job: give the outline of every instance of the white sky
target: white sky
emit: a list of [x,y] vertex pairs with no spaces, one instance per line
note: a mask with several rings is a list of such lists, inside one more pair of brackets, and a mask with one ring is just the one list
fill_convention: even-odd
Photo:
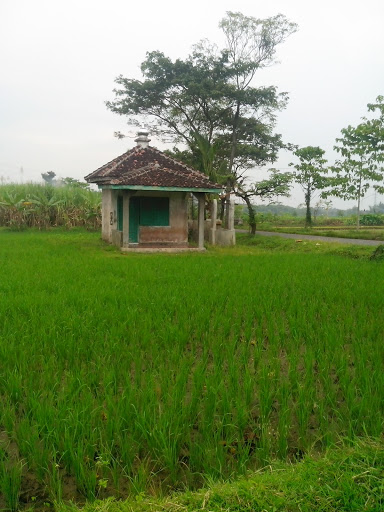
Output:
[[[366,105],[384,92],[384,0],[324,0],[320,2],[305,0],[271,0],[264,2],[249,0],[220,0],[184,2],[172,0],[137,2],[123,0],[0,0],[0,179],[16,182],[33,180],[40,181],[42,172],[53,171],[60,177],[70,176],[79,179],[133,146],[133,139],[118,140],[112,136],[114,131],[128,132],[125,119],[108,111],[103,102],[113,99],[114,78],[119,75],[140,78],[140,65],[147,51],[159,50],[172,58],[185,58],[194,43],[205,37],[220,45],[224,39],[217,25],[228,10],[239,11],[246,15],[263,18],[282,13],[299,25],[299,31],[278,48],[277,57],[280,63],[260,73],[254,85],[275,85],[290,96],[288,108],[280,114],[276,130],[283,135],[283,140],[303,146],[310,145],[323,147],[331,164],[335,157],[332,148],[343,127],[357,124],[367,112]],[[291,199],[282,202],[295,206],[304,201],[301,192],[295,188]],[[276,167],[286,170],[294,156],[282,153]],[[374,202],[373,190],[363,202],[363,209]],[[349,207],[354,203],[335,202],[338,207]],[[152,145],[164,149],[164,145],[152,139]]]

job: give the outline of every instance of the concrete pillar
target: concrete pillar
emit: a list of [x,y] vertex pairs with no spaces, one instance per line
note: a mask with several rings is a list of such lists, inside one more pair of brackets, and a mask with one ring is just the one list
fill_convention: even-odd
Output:
[[225,199],[224,208],[223,226],[221,226],[225,229],[229,229],[229,204],[230,198],[229,200],[228,194]]
[[110,244],[112,241],[112,229],[115,229],[115,217],[114,215],[115,205],[113,205],[113,191],[109,189],[103,189],[102,192],[102,239]]
[[217,213],[217,199],[213,199],[211,205],[211,219],[210,238],[210,242],[212,245],[216,245],[216,233]]
[[129,204],[130,194],[124,190],[123,195],[123,247],[128,247],[129,241]]
[[205,193],[198,193],[198,248],[203,250],[204,246],[204,220],[205,198]]
[[235,202],[233,198],[231,198],[229,202],[228,215],[228,229],[230,230],[234,230],[234,222],[235,206]]

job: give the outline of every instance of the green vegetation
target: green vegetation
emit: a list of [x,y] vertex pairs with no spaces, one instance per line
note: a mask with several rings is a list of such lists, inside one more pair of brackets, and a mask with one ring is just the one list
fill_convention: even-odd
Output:
[[25,184],[9,184],[0,186],[0,226],[7,226],[13,229],[23,229],[27,227],[36,227],[40,229],[45,229],[55,226],[62,226],[68,228],[79,226],[95,229],[101,226],[101,198],[100,193],[87,189],[88,185],[80,183],[75,180],[67,179],[67,183],[61,186],[44,185],[31,183]]
[[306,218],[305,223],[306,227],[312,227],[312,218],[311,205],[314,193],[319,190],[329,186],[329,180],[326,176],[327,171],[324,167],[327,161],[324,157],[325,151],[319,147],[307,146],[308,147],[299,148],[294,151],[294,155],[299,159],[299,164],[290,163],[295,169],[293,176],[294,181],[300,185],[304,193],[304,197],[306,208]]
[[268,231],[275,232],[297,234],[299,236],[304,234],[307,235],[320,236],[355,239],[384,241],[384,229],[376,227],[366,228],[357,230],[352,228],[331,226],[317,227],[311,229],[307,228],[294,226],[288,227],[276,227],[272,225],[260,224],[259,231]]
[[331,243],[316,240],[309,240],[297,238],[281,238],[277,236],[272,236],[268,237],[262,236],[254,236],[243,233],[237,235],[237,242],[238,246],[236,250],[239,254],[243,254],[247,252],[251,253],[256,250],[259,253],[268,253],[272,252],[277,253],[284,252],[284,253],[307,254],[340,255],[355,259],[365,260],[370,259],[375,248],[370,246],[345,244],[333,242]]
[[[254,474],[248,474],[246,478],[225,483],[212,483],[200,491],[179,493],[167,498],[155,498],[141,495],[127,501],[119,502],[111,500],[89,504],[84,508],[84,512],[156,512],[160,510],[168,512],[195,512],[203,510],[214,512],[234,511],[271,512],[301,511],[306,512],[343,512],[382,511],[384,506],[384,488],[383,483],[384,451],[382,443],[358,443],[353,446],[329,451],[325,457],[308,456],[301,462],[290,464],[275,462]],[[58,506],[58,512],[75,512],[78,508],[71,506]]]
[[361,200],[371,187],[380,193],[384,192],[383,180],[384,162],[383,152],[384,144],[384,96],[378,96],[375,104],[368,104],[368,111],[377,113],[380,117],[369,119],[365,118],[355,127],[349,126],[341,130],[342,137],[336,139],[336,145],[334,149],[342,156],[330,169],[336,176],[330,191],[326,194],[348,199],[355,199],[357,203],[357,221],[356,226],[359,230],[360,208]]
[[[292,145],[284,143],[280,134],[275,133],[276,114],[286,107],[288,99],[287,93],[278,93],[276,86],[260,86],[260,79],[255,83],[255,79],[262,69],[276,63],[275,57],[279,46],[297,30],[297,26],[281,14],[264,19],[260,19],[229,11],[219,24],[224,36],[223,46],[219,47],[206,39],[193,46],[190,55],[185,59],[172,60],[160,51],[147,52],[146,59],[141,63],[142,80],[126,78],[121,75],[116,78],[115,99],[106,103],[111,112],[128,117],[128,124],[150,123],[158,135],[177,144],[172,152],[175,157],[208,175],[211,179],[225,186],[227,200],[232,192],[246,201],[252,218],[253,207],[250,198],[275,189],[277,194],[283,179],[286,191],[287,179],[281,178],[281,173],[272,173],[268,180],[250,185],[245,178],[250,169],[271,164],[276,161],[279,149],[292,149]],[[223,198],[220,216],[226,222],[228,211],[226,215]],[[185,148],[176,147],[181,143]],[[125,137],[118,132],[117,137]]]
[[4,497],[0,508],[15,509],[15,500],[29,505],[71,500],[80,503],[101,498],[152,495],[163,496],[176,489],[197,489],[210,480],[227,479],[265,466],[275,459],[298,461],[309,452],[323,452],[343,439],[349,442],[361,437],[379,437],[383,431],[384,375],[382,371],[383,293],[377,288],[383,280],[384,268],[380,262],[368,259],[373,249],[303,244],[244,236],[242,244],[234,248],[210,250],[207,254],[157,255],[121,255],[117,250],[100,242],[98,234],[80,230],[47,232],[32,230],[23,232],[0,230],[0,290],[1,333],[0,338],[0,483]]
[[[329,217],[317,215],[313,217],[315,224],[310,227],[305,227],[306,221],[305,216],[289,213],[275,213],[268,208],[260,208],[255,218],[257,231],[270,231],[286,233],[315,235],[345,238],[376,240],[384,240],[384,215],[377,213],[368,213],[360,217],[360,229],[356,230],[356,215],[352,214],[347,216],[342,215]],[[237,205],[237,228],[251,231],[251,224],[243,206]]]

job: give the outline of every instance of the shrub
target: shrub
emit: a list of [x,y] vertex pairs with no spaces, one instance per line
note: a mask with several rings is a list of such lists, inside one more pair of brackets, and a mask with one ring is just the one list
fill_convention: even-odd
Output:
[[367,214],[362,216],[360,220],[360,224],[366,226],[375,226],[384,225],[384,215],[382,214]]
[[56,226],[62,226],[68,228],[82,226],[92,230],[101,227],[101,198],[100,193],[71,183],[58,187],[30,183],[21,185],[15,184],[0,186],[0,226],[10,227],[14,229],[21,229],[29,227],[36,227],[40,229],[45,229]]

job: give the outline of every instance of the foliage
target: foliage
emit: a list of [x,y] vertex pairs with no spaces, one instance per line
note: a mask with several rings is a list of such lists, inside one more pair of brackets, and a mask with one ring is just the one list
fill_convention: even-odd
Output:
[[379,261],[383,261],[384,259],[384,245],[379,245],[375,250],[370,259],[372,260]]
[[371,212],[372,213],[377,213],[384,214],[384,203],[382,202],[377,203],[379,204],[375,204],[369,207]]
[[372,214],[366,214],[362,216],[360,220],[360,224],[364,226],[377,226],[384,225],[384,215],[371,213]]
[[[351,446],[339,446],[327,452],[325,456],[319,457],[315,454],[305,457],[303,461],[292,464],[283,464],[275,461],[256,473],[248,473],[246,477],[229,482],[209,483],[200,491],[176,493],[170,497],[155,499],[151,496],[142,495],[137,499],[130,499],[122,502],[113,500],[89,504],[82,508],[83,512],[156,512],[160,510],[164,512],[196,512],[207,509],[212,512],[235,511],[266,511],[285,512],[289,511],[334,512],[359,512],[363,511],[380,512],[384,506],[384,490],[382,480],[382,469],[384,465],[384,455],[382,442],[366,440],[355,443]],[[77,507],[60,505],[57,512],[78,512]]]
[[336,176],[335,183],[330,193],[331,194],[344,199],[357,199],[357,228],[359,228],[360,220],[360,202],[372,184],[374,189],[380,193],[384,192],[383,174],[384,148],[384,110],[383,97],[379,96],[376,104],[369,104],[368,109],[374,112],[379,111],[379,119],[370,119],[363,118],[362,122],[355,127],[349,126],[341,130],[342,137],[336,139],[337,144],[334,149],[342,156],[331,169]]
[[68,185],[72,187],[85,189],[89,189],[90,185],[89,184],[85,182],[80,182],[82,181],[69,177],[67,177],[60,180],[60,182],[61,185]]
[[319,147],[307,146],[308,147],[299,148],[294,151],[294,155],[298,157],[300,163],[298,164],[290,163],[296,170],[293,174],[294,181],[299,184],[303,190],[305,195],[306,215],[306,227],[312,227],[311,202],[312,198],[315,191],[325,188],[329,183],[329,181],[325,175],[327,171],[324,167],[324,165],[327,161],[323,158],[325,151]]
[[[351,244],[335,241],[326,242],[313,236],[313,239],[306,239],[301,236],[313,232],[307,229],[299,229],[298,233],[294,233],[292,237],[287,238],[278,236],[273,236],[258,235],[254,237],[244,234],[237,234],[237,243],[241,248],[250,247],[264,253],[272,252],[304,254],[313,253],[326,255],[341,256],[359,260],[368,260],[372,254],[372,246]],[[321,236],[339,237],[338,233],[328,232],[324,231],[318,234]],[[292,234],[290,229],[282,228],[275,232],[280,233]],[[341,234],[339,238],[347,238],[348,234]]]
[[129,123],[138,123],[137,118],[147,118],[153,132],[164,138],[186,146],[183,150],[175,148],[174,152],[186,162],[226,185],[228,195],[246,171],[252,167],[275,161],[280,148],[285,147],[279,134],[273,133],[276,112],[284,108],[287,102],[286,93],[278,93],[275,87],[254,87],[252,82],[257,71],[273,62],[277,46],[296,30],[297,26],[281,15],[262,20],[229,11],[220,24],[226,39],[226,45],[222,50],[205,40],[196,45],[187,59],[173,61],[159,51],[149,52],[141,67],[144,81],[129,79],[119,76],[116,81],[120,88],[114,90],[115,100],[107,103],[107,107],[115,113],[129,116]]
[[56,177],[56,173],[52,171],[48,171],[47,173],[42,173],[41,175],[44,181],[50,185],[52,185],[55,177]]
[[0,226],[5,226],[15,229],[21,229],[29,227],[36,227],[40,229],[46,229],[51,227],[64,226],[68,228],[82,226],[93,229],[99,228],[101,224],[101,200],[100,193],[87,189],[82,183],[67,177],[62,186],[31,184],[18,185],[14,184],[0,186]]
[[384,153],[384,96],[378,96],[376,99],[376,103],[371,103],[367,105],[368,111],[378,114],[378,118],[368,119],[364,118],[366,129],[365,135],[366,137],[366,143],[371,155],[371,159],[380,165],[381,172],[383,171]]
[[251,200],[257,197],[263,200],[269,200],[271,201],[278,196],[288,196],[289,194],[292,177],[291,173],[281,173],[275,169],[269,169],[270,177],[259,182],[252,183],[251,185],[247,185],[244,178],[239,178],[235,186],[236,195],[245,201],[248,209],[248,220],[251,232],[254,235],[256,231],[256,215],[255,206]]
[[21,488],[22,472],[23,464],[18,461],[9,461],[6,452],[0,447],[0,490],[4,498],[7,509],[13,512],[18,510],[19,502],[19,497]]

